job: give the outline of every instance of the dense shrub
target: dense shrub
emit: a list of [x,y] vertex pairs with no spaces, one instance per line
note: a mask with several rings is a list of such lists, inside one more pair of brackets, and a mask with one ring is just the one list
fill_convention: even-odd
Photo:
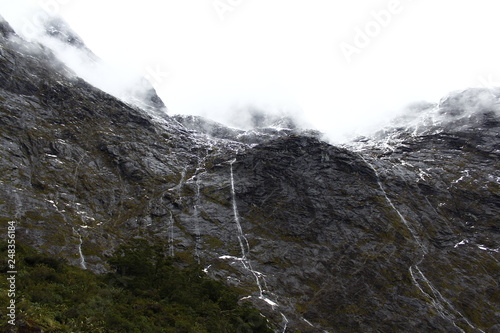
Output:
[[[136,241],[126,246],[121,247],[109,261],[112,271],[105,275],[98,275],[67,264],[62,260],[45,255],[20,245],[17,254],[17,322],[22,323],[26,331],[42,329],[46,332],[183,332],[187,333],[238,332],[255,332],[268,333],[272,331],[259,312],[247,304],[243,305],[238,304],[239,295],[221,282],[208,278],[199,267],[188,264],[177,258],[166,257],[159,247],[152,246],[144,241]],[[8,303],[7,292],[2,292],[0,299],[2,308]],[[7,247],[0,242],[0,250],[2,258],[7,258]],[[3,276],[0,284],[3,289],[7,288],[6,280]],[[10,325],[5,325],[2,329],[7,330]]]

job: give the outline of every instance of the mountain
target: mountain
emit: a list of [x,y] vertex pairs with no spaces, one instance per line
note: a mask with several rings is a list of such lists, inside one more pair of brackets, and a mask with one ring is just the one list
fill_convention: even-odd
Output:
[[[161,105],[143,108],[124,102],[91,85],[66,66],[49,47],[19,38],[5,20],[0,19],[0,227],[6,236],[10,220],[17,222],[16,240],[47,255],[63,259],[83,269],[103,274],[112,269],[107,259],[130,240],[140,239],[163,248],[164,255],[203,267],[206,275],[233,287],[258,308],[277,332],[500,332],[500,221],[500,170],[499,91],[474,89],[451,93],[438,104],[418,104],[376,134],[341,147],[325,143],[317,132],[294,129],[286,120],[279,126],[266,126],[246,131],[228,128],[205,119],[167,115]],[[77,38],[62,38],[82,48]]]
[[129,72],[121,68],[117,68],[112,65],[105,62],[93,53],[85,44],[80,36],[72,30],[70,26],[63,20],[56,16],[47,16],[46,19],[39,22],[37,41],[54,52],[57,58],[59,59],[66,65],[74,70],[76,75],[102,90],[115,96],[130,105],[146,110],[150,113],[160,117],[167,111],[166,107],[151,83],[146,77],[152,75],[158,76],[156,73],[144,73],[145,77],[140,73]]
[[250,145],[254,145],[272,140],[283,136],[298,135],[306,136],[310,137],[321,138],[322,134],[318,131],[300,128],[295,124],[294,120],[289,117],[281,117],[261,126],[252,128],[248,130],[228,127],[220,123],[198,116],[174,115],[173,118],[196,135],[206,136],[207,138],[227,140],[241,142]]

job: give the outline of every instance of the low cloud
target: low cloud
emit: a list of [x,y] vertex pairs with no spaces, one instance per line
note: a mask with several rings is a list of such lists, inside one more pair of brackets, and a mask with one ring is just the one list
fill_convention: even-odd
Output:
[[147,78],[160,79],[163,73],[155,73],[154,69],[145,74],[131,67],[118,66],[112,63],[104,61],[96,56],[91,50],[86,47],[84,42],[69,26],[63,19],[37,6],[29,5],[22,1],[15,5],[11,6],[7,16],[12,20],[14,29],[19,36],[33,43],[39,43],[50,49],[58,59],[74,72],[78,76],[99,89],[118,98],[127,103],[145,109],[165,109],[163,103],[158,100],[153,86]]
[[[500,77],[493,71],[500,55],[495,43],[495,33],[500,27],[491,1],[481,0],[471,3],[417,1],[367,0],[350,3],[321,0],[311,3],[280,0],[264,3],[249,1],[222,1],[217,3],[231,4],[231,11],[224,12],[224,21],[212,5],[201,0],[189,4],[172,0],[142,4],[138,2],[75,0],[60,12],[74,26],[78,27],[100,55],[106,54],[107,63],[90,59],[54,38],[44,41],[76,72],[92,84],[122,99],[130,101],[135,87],[147,86],[141,78],[147,75],[148,56],[159,60],[150,67],[157,72],[148,78],[173,113],[201,115],[233,127],[248,128],[260,124],[255,112],[265,114],[264,119],[291,115],[303,127],[311,127],[325,133],[331,143],[341,143],[361,135],[366,135],[384,126],[407,108],[409,103],[420,100],[436,104],[448,92],[473,86],[495,86]],[[342,42],[347,43],[361,51],[351,55],[348,63],[341,47]],[[28,0],[0,0],[11,9]],[[21,25],[34,14],[30,13],[17,20]],[[164,80],[164,68],[168,68],[173,74]]]

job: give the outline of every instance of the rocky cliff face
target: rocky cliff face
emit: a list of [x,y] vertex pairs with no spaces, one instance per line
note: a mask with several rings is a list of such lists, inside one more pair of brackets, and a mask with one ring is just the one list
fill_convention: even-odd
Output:
[[65,258],[73,264],[98,272],[107,271],[105,260],[118,245],[132,238],[142,238],[163,245],[167,254],[200,263],[207,274],[237,287],[263,312],[279,332],[500,332],[500,254],[499,93],[487,90],[470,90],[450,95],[438,105],[418,106],[403,119],[375,135],[341,148],[320,141],[317,134],[277,127],[246,132],[225,128],[201,119],[166,116],[158,109],[152,113],[129,105],[91,86],[62,64],[48,48],[21,40],[4,20],[0,20],[0,223],[3,230],[12,219],[18,223],[17,235],[22,241],[48,253]]

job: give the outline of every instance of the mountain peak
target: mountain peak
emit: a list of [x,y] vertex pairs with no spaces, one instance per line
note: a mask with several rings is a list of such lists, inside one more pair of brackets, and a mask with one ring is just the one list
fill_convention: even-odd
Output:
[[15,32],[7,21],[0,15],[0,35],[4,38],[8,38],[12,35],[16,33]]
[[481,142],[488,147],[494,147],[498,139],[497,129],[500,123],[500,89],[473,88],[452,92],[442,98],[439,104],[427,103],[421,103],[413,104],[392,120],[383,128],[370,136],[357,139],[351,144],[359,149],[366,146],[377,147],[386,150],[391,150],[412,138],[434,135],[442,133],[460,136],[467,136]]
[[71,28],[62,18],[58,17],[52,17],[44,22],[44,28],[47,35],[60,41],[68,44],[74,47],[87,49],[90,53],[85,44],[79,35],[74,32]]
[[[58,16],[46,16],[44,20],[30,28],[33,29],[31,41],[33,45],[39,44],[50,50],[58,60],[62,62],[78,76],[103,91],[114,96],[131,105],[149,112],[157,118],[163,118],[167,110],[166,106],[151,83],[139,73],[133,72],[125,68],[119,68],[102,60],[89,49],[79,35],[75,33],[68,23]],[[4,35],[13,34],[14,31],[4,19],[0,32]],[[34,45],[31,49],[37,48]]]

